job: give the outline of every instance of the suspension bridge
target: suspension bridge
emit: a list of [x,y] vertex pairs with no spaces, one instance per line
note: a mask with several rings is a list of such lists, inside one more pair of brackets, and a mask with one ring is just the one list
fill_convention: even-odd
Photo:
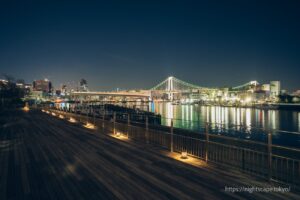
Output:
[[[89,92],[91,91],[83,92],[78,91],[70,93],[72,94],[70,95],[74,97],[85,96],[103,96],[120,97],[124,97],[144,99],[148,99],[148,100],[152,99],[153,94],[166,94],[168,100],[173,100],[175,94],[190,93],[194,93],[192,92],[198,93],[200,92],[205,93],[209,93],[207,92],[218,90],[218,88],[213,88],[205,87],[186,82],[175,77],[171,76],[166,79],[155,86],[147,90],[132,90],[128,91],[124,90],[123,91],[101,92]],[[250,86],[255,86],[259,83],[256,81],[250,81],[250,82],[240,85],[241,86],[232,87],[233,90],[241,90],[249,87]]]
[[179,93],[189,93],[195,91],[204,91],[213,90],[213,88],[209,88],[200,86],[183,81],[172,76],[171,76],[166,79],[149,90],[157,92],[166,93],[168,96],[168,100],[173,100],[174,98],[174,94]]

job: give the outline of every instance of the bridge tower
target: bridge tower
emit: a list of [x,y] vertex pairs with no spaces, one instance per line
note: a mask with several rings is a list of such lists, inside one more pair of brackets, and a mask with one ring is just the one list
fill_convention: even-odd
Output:
[[184,81],[178,79],[172,76],[169,77],[152,88],[149,90],[159,92],[167,95],[168,100],[173,101],[174,99],[174,94],[179,94],[185,92],[185,93],[192,92],[193,89],[204,90],[210,90],[210,88],[207,88],[203,87],[188,83]]
[[173,101],[174,97],[174,92],[173,94],[174,88],[174,83],[173,85],[174,77],[170,76],[172,77],[168,77],[167,86],[167,88],[168,100]]

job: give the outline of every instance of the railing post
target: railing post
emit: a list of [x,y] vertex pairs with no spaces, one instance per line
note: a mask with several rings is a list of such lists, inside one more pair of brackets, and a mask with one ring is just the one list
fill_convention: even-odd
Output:
[[114,110],[113,117],[113,134],[116,134],[116,130],[115,126],[116,120],[116,113]]
[[242,148],[242,169],[245,170],[246,169],[245,162],[245,150],[246,149]]
[[93,123],[95,126],[95,111],[93,109]]
[[86,120],[88,124],[89,121],[88,117],[89,113],[89,110],[87,106],[86,108],[86,113],[87,111],[86,115],[87,119]]
[[127,123],[127,138],[129,138],[130,122],[130,115],[128,112]]
[[145,125],[147,131],[148,129],[148,116],[146,116],[145,119]]
[[145,119],[145,126],[146,130],[145,135],[146,143],[149,143],[148,132],[148,116],[146,116]]
[[170,144],[171,142],[170,147],[170,151],[173,152],[173,119],[171,119],[171,124],[170,131],[171,141]]
[[80,106],[80,113],[79,118],[79,122],[81,122],[82,114],[82,106]]
[[272,178],[272,134],[270,131],[268,134],[268,179],[271,180]]
[[205,143],[205,161],[208,162],[208,153],[209,145],[208,147],[209,143],[209,128],[208,123],[206,123],[205,128],[205,134],[206,138]]
[[102,117],[102,127],[104,131],[105,125],[105,110],[103,110]]

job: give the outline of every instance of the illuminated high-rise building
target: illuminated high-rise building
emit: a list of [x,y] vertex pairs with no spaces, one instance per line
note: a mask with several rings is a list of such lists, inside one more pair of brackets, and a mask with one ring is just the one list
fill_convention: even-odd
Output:
[[280,95],[280,91],[281,89],[280,85],[280,81],[271,81],[270,84],[270,93],[271,97],[275,97],[279,95]]
[[37,80],[33,81],[33,91],[41,91],[43,92],[50,93],[52,89],[52,85],[51,81],[47,80],[49,79],[46,79],[42,80]]

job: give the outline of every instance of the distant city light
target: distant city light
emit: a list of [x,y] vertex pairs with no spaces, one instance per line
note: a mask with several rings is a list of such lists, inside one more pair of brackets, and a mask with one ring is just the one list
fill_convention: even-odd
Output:
[[250,103],[252,100],[252,98],[250,97],[246,97],[245,99],[245,103]]

